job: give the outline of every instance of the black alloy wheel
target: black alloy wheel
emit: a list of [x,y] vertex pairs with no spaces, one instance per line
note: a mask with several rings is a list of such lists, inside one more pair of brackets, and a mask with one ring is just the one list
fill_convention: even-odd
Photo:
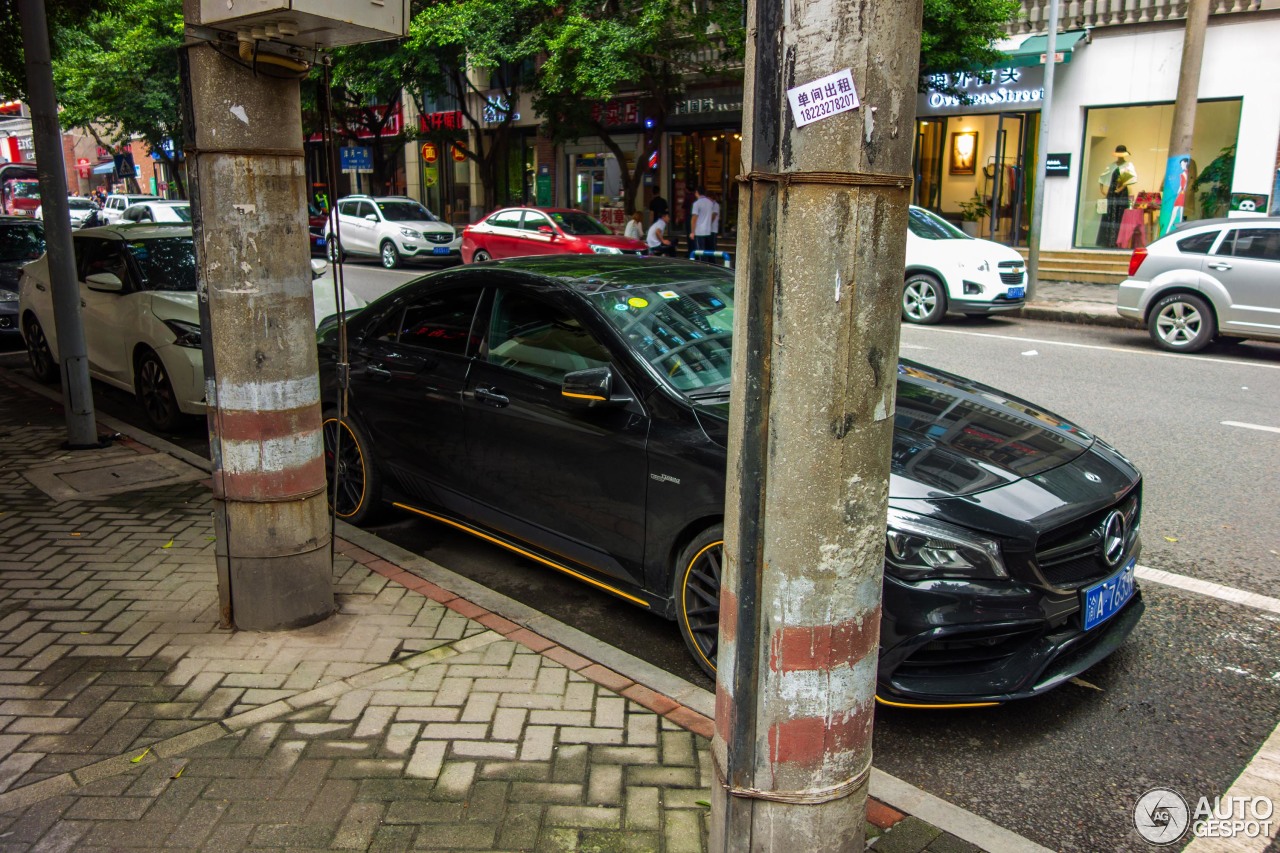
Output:
[[60,369],[53,357],[41,325],[34,317],[28,317],[25,328],[24,335],[29,361],[34,377],[40,382],[46,384],[52,384],[58,381],[60,377]]
[[380,482],[376,468],[366,462],[365,449],[368,445],[362,429],[349,418],[340,422],[336,412],[328,412],[323,423],[324,456],[328,483],[329,501],[338,517],[354,524],[360,524],[373,519],[381,508]]
[[491,255],[485,250],[476,250],[473,254],[472,263],[480,263],[488,261],[491,259]]
[[685,548],[677,562],[675,593],[678,605],[677,618],[681,634],[699,667],[711,678],[715,679],[719,629],[720,593],[724,552],[723,525],[717,525],[701,533]]
[[172,431],[178,427],[182,419],[182,414],[176,400],[176,396],[166,370],[159,356],[149,349],[138,357],[135,378],[135,388],[137,397],[149,422],[161,431]]

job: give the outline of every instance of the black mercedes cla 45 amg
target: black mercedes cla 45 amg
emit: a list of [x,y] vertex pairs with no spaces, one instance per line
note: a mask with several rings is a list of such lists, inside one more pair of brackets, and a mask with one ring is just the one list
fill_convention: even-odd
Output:
[[[560,256],[518,259],[450,269],[415,280],[373,302],[349,320],[349,416],[338,419],[337,329],[322,324],[320,346],[326,458],[337,481],[336,513],[357,524],[392,506],[475,534],[675,621],[698,664],[715,671],[734,297],[733,274],[707,265],[647,258]],[[1141,476],[1131,463],[1104,442],[1037,406],[960,377],[902,360],[899,368],[885,560],[878,699],[902,706],[998,702],[1040,694],[1098,662],[1122,644],[1143,611],[1133,572],[1140,547]]]

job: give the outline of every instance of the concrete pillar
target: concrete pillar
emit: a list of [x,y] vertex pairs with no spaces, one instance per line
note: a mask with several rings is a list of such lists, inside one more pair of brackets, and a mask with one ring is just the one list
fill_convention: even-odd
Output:
[[[743,159],[747,180],[740,194],[736,317],[718,666],[711,851],[863,852],[877,661],[885,519],[896,385],[900,310],[922,8],[910,0],[855,5],[809,0],[785,4],[754,0],[749,5]],[[785,89],[844,70],[851,69],[862,107],[796,129]]]
[[315,623],[333,612],[331,541],[321,434],[321,415],[305,203],[307,194],[298,80],[258,74],[199,44],[186,51],[189,84],[188,159],[191,180],[216,509],[219,582],[224,620],[246,630],[278,630]]

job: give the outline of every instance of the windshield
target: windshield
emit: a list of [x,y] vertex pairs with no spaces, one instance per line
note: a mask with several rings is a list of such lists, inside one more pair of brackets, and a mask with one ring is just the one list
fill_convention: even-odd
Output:
[[191,218],[190,205],[185,203],[180,204],[164,205],[183,222],[192,222]]
[[962,231],[940,217],[921,208],[911,207],[909,211],[909,229],[912,234],[923,239],[932,240],[957,239],[972,239]]
[[708,277],[689,280],[685,279],[584,294],[619,331],[632,348],[664,375],[675,388],[694,397],[728,391],[731,376],[734,279],[731,275]]
[[192,236],[179,237],[168,237],[129,241],[125,244],[139,269],[145,289],[162,291],[191,292],[196,290],[195,258]]
[[69,208],[79,210],[89,210],[96,209],[96,205],[87,199],[83,198],[74,197],[68,199]]
[[0,226],[0,262],[10,263],[37,259],[43,254],[45,247],[42,227],[37,223],[6,223]]
[[32,180],[19,180],[11,183],[10,188],[11,196],[15,198],[22,198],[35,199],[40,197],[38,181]]
[[439,221],[431,212],[421,205],[411,201],[391,201],[387,202],[377,202],[377,206],[386,220],[394,222],[435,222]]
[[566,233],[576,236],[605,235],[613,235],[612,230],[588,214],[576,211],[552,212],[548,214]]

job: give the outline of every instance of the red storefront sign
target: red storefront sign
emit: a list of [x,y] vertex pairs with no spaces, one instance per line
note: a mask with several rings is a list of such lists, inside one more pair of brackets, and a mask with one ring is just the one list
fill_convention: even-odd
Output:
[[425,132],[447,130],[463,130],[464,121],[462,111],[445,111],[419,115],[419,125],[420,131]]
[[626,100],[611,100],[605,103],[596,103],[592,105],[592,119],[606,126],[633,125],[639,123],[639,101],[634,99]]
[[[402,131],[403,125],[403,114],[400,105],[396,105],[388,116],[386,112],[388,108],[381,105],[376,105],[363,108],[368,110],[378,112],[381,117],[386,115],[387,119],[381,130],[379,137],[397,137]],[[375,136],[371,131],[361,125],[353,119],[347,123],[346,127],[339,130],[339,136],[346,139],[370,139]],[[313,133],[307,138],[309,142],[323,142],[323,135],[319,133]]]
[[86,158],[78,158],[77,160],[76,167],[81,177],[87,178],[89,177],[92,166],[91,162]]
[[461,148],[456,145],[451,145],[451,155],[453,159],[458,162],[461,162],[465,160],[467,155]]
[[439,154],[436,144],[432,142],[425,142],[421,148],[421,155],[424,162],[428,164],[433,164],[437,162]]

